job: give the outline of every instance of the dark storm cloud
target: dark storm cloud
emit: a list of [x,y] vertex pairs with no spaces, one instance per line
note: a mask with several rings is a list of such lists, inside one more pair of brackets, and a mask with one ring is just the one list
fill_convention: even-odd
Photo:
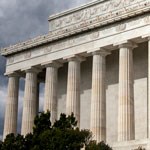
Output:
[[[1,0],[0,3],[0,47],[4,47],[10,45],[10,44],[14,44],[27,39],[32,38],[38,35],[44,34],[48,32],[48,16],[50,15],[78,5],[89,0],[75,0],[77,1],[71,0],[21,0],[10,0],[12,1],[6,0]],[[5,70],[5,58],[0,56],[0,76],[2,76]]]
[[[40,34],[45,34],[48,30],[48,16],[52,14],[74,6],[83,1],[75,0],[77,1],[71,0],[14,0],[10,1],[6,0],[4,1],[8,1],[5,5],[7,6],[0,8],[1,9],[3,14],[0,18],[0,46],[5,46],[9,44],[13,44],[20,41],[24,40],[28,38],[31,38]],[[88,1],[86,0],[84,0],[84,1]]]

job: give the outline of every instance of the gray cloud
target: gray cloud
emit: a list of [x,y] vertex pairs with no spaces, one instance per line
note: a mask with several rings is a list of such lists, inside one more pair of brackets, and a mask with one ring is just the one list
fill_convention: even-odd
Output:
[[[91,0],[10,0],[0,0],[0,47],[4,47],[10,45],[10,44],[14,44],[27,39],[32,38],[38,35],[44,34],[48,32],[48,19],[49,15],[68,9],[72,7],[77,6],[83,3],[90,1]],[[4,114],[4,108],[7,92],[7,79],[3,75],[5,71],[5,66],[6,60],[4,57],[0,56],[0,138],[1,140],[3,130]],[[23,90],[23,86],[21,86],[25,83],[22,81],[21,82],[19,98],[19,109],[18,124],[19,126],[18,131],[20,131],[21,124],[22,104]],[[40,101],[41,105],[42,106],[43,89],[43,85],[41,86]],[[40,109],[42,111],[42,107]]]

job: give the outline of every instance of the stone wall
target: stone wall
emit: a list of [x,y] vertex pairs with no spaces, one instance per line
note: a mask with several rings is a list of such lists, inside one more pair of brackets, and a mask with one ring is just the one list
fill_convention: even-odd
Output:
[[[148,62],[148,51],[147,42],[141,44],[139,44],[138,48],[135,49],[133,54],[134,60],[134,70],[135,74],[134,87],[135,109],[135,138],[138,139],[142,139],[147,137],[147,84]],[[118,50],[114,50],[110,56],[109,54],[106,58],[106,71],[107,69],[106,77],[107,87],[106,91],[107,91],[106,95],[107,117],[107,142],[109,143],[118,141],[117,140],[117,125],[118,103],[118,92],[119,58],[119,52]],[[91,107],[90,109],[91,101],[91,92],[92,70],[92,57],[87,57],[86,61],[82,62],[81,69],[81,118],[80,122],[81,124],[81,128],[84,128],[89,129],[90,127],[90,113]],[[66,100],[67,78],[67,62],[63,67],[59,69],[59,76],[58,81],[59,85],[58,90],[58,117],[61,112],[65,113],[66,105]]]

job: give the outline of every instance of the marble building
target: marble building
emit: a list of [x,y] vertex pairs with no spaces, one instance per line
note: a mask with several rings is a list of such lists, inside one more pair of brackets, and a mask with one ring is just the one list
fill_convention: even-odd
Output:
[[9,80],[8,85],[8,93],[5,116],[4,131],[4,138],[9,133],[16,133],[17,127],[18,97],[19,80],[22,76],[25,80],[25,85],[23,106],[22,125],[21,134],[25,135],[32,131],[33,123],[34,118],[38,112],[39,106],[39,86],[40,82],[45,82],[44,111],[50,109],[52,116],[51,121],[53,122],[59,117],[60,113],[64,113],[69,114],[74,113],[78,121],[78,125],[81,129],[84,128],[90,129],[93,133],[95,140],[100,141],[104,140],[116,150],[131,150],[135,149],[139,146],[150,150],[150,68],[150,0],[95,0],[84,5],[58,14],[53,15],[48,18],[49,24],[49,31],[46,35],[40,36],[18,44],[5,48],[1,49],[1,55],[7,58],[6,71],[5,75],[7,75]]

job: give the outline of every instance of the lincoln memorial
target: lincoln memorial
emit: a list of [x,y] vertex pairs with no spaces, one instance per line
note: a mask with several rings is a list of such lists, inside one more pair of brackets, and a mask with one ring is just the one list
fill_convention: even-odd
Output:
[[6,71],[5,75],[8,77],[8,92],[5,115],[4,130],[4,139],[8,133],[17,133],[18,100],[19,82],[20,78],[24,78],[25,82],[24,98],[23,103],[22,125],[21,134],[23,135],[32,132],[34,118],[39,110],[39,86],[41,82],[45,84],[44,97],[44,111],[50,110],[52,123],[59,118],[61,112],[68,115],[73,112],[78,122],[78,127],[82,129],[90,129],[93,133],[93,139],[100,141],[104,141],[110,145],[115,150],[134,150],[141,146],[147,150],[150,150],[150,0],[95,0],[76,8],[68,10],[64,12],[53,15],[48,18],[49,28],[49,33],[6,48],[1,49],[1,55],[7,58]]

